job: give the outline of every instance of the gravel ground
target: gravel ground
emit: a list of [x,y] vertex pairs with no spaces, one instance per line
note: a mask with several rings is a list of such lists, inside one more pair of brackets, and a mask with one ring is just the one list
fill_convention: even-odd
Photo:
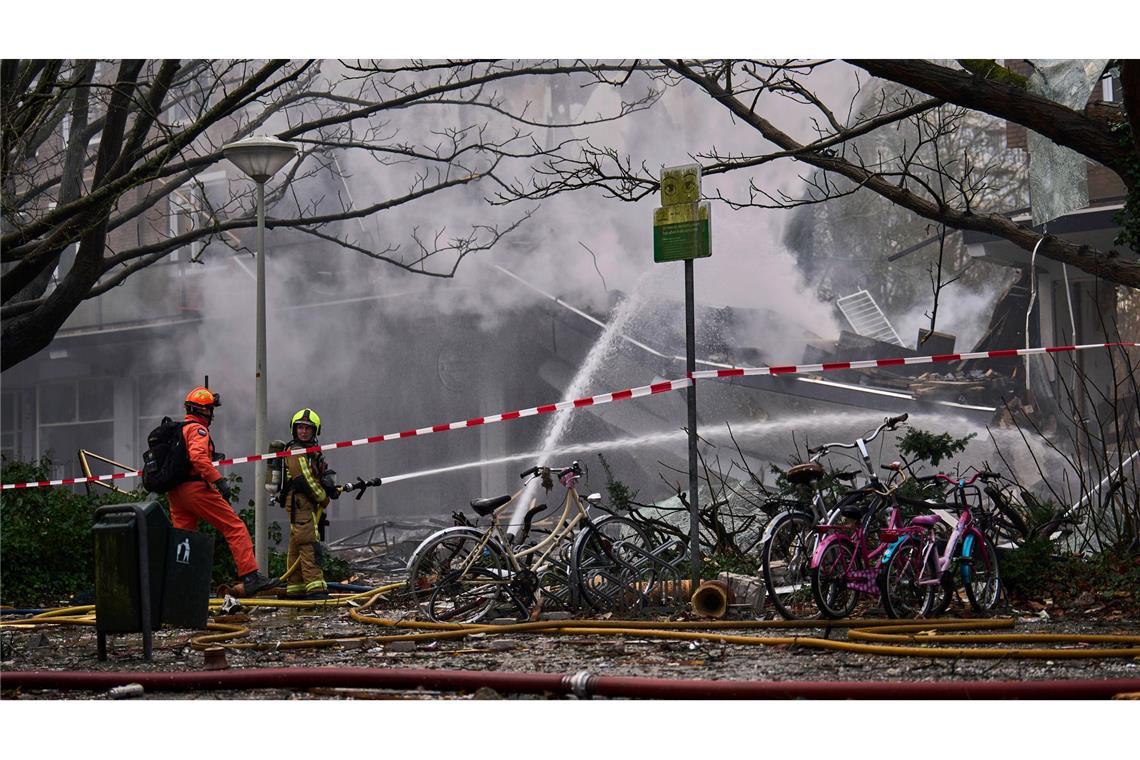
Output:
[[[1047,660],[898,657],[813,649],[802,646],[751,646],[712,641],[656,640],[646,636],[506,634],[414,644],[351,644],[324,648],[228,651],[229,668],[306,667],[423,668],[572,674],[584,670],[594,674],[683,679],[722,679],[778,681],[940,681],[1140,678],[1139,659]],[[6,628],[1,675],[17,671],[191,671],[203,669],[204,654],[190,646],[190,639],[201,633],[167,628],[154,634],[153,660],[143,660],[141,634],[108,635],[109,657],[104,663],[96,659],[96,632],[91,626],[49,626],[30,630]],[[250,635],[237,641],[272,642],[388,634],[392,629],[354,622],[344,606],[320,609],[260,607],[249,610]],[[503,696],[483,690],[475,694],[323,688],[303,690],[236,690],[177,692],[147,691],[144,699],[466,699]],[[1058,620],[1036,611],[1008,609],[1004,612],[1016,619],[1015,633],[1140,634],[1140,620],[1066,617]],[[110,699],[108,692],[4,689],[2,699]],[[793,632],[777,630],[723,631],[759,637],[825,634],[819,628]],[[409,614],[408,610],[376,610],[380,617],[395,618]],[[835,628],[829,638],[846,641],[846,631]],[[968,617],[968,612],[955,605],[950,613]]]

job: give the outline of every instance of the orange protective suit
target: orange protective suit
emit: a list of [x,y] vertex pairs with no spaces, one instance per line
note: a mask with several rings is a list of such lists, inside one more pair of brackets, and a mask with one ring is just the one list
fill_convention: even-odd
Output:
[[222,477],[213,464],[214,446],[208,430],[208,421],[196,415],[187,413],[182,431],[190,462],[190,479],[174,487],[169,493],[170,510],[173,527],[196,532],[199,520],[204,520],[222,533],[233,555],[239,577],[258,571],[252,540],[244,523],[231,506],[212,484]]

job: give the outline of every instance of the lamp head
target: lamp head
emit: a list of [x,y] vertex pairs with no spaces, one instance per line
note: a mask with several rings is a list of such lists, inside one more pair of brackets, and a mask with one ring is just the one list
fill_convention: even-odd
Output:
[[297,146],[270,136],[254,136],[226,144],[222,149],[224,156],[248,176],[258,183],[266,182],[291,160],[298,152]]

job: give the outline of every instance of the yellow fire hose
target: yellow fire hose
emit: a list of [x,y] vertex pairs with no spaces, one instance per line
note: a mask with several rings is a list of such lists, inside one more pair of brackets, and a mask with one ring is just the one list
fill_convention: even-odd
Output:
[[[693,641],[701,640],[744,645],[791,646],[893,656],[983,658],[1084,659],[1119,657],[1140,657],[1140,636],[1121,635],[1067,634],[968,635],[940,636],[937,631],[1013,628],[1015,621],[1010,618],[975,620],[942,619],[903,623],[894,620],[784,621],[544,621],[497,626],[466,626],[372,619],[353,610],[349,614],[356,621],[405,628],[431,627],[439,631],[439,638],[454,638],[459,634],[537,632],[573,635],[620,635]],[[810,636],[776,637],[757,637],[682,630],[698,628],[704,629],[819,628],[848,628],[848,639],[889,641],[900,644],[891,646],[838,641]],[[948,647],[942,644],[948,641],[956,645],[987,643],[1061,643],[1076,644],[1105,643],[1130,645],[1126,647],[1070,649],[1021,649]],[[891,630],[891,634],[878,633],[883,629]]]
[[[325,648],[367,644],[377,645],[403,641],[424,642],[460,639],[476,634],[491,635],[536,633],[583,636],[627,636],[688,641],[706,641],[749,646],[786,646],[879,655],[936,658],[1007,659],[1061,659],[1140,658],[1140,634],[975,633],[971,631],[1014,628],[1016,622],[1010,618],[980,619],[941,619],[917,621],[878,620],[732,621],[557,620],[497,625],[476,624],[468,625],[389,619],[363,613],[388,592],[402,587],[400,582],[361,592],[322,600],[242,599],[243,607],[341,607],[357,601],[360,605],[349,609],[350,618],[359,623],[409,631],[377,636],[357,635],[344,637],[256,642],[233,641],[250,634],[250,626],[213,621],[208,626],[209,633],[194,636],[189,642],[196,650],[214,646],[250,650]],[[52,609],[20,621],[0,622],[0,627],[25,629],[43,625],[95,625],[94,605]],[[757,636],[724,633],[720,631],[823,629],[847,629],[847,641],[837,641],[815,635]],[[1066,647],[997,647],[993,644],[1060,644]],[[210,600],[211,609],[220,605],[222,600]]]

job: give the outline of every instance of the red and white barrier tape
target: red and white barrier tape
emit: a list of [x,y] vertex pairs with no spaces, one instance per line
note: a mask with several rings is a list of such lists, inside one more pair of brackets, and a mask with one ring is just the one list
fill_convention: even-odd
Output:
[[689,374],[694,379],[705,379],[744,376],[820,373],[828,371],[912,365],[969,360],[1003,358],[1067,352],[1098,348],[1129,347],[1140,347],[1140,343],[1130,342],[1108,343],[1014,349],[882,359],[798,365],[772,366],[755,368],[739,368],[697,371]]
[[[758,375],[806,374],[830,371],[1023,356],[1116,347],[1133,348],[1140,347],[1140,343],[1130,342],[1109,343],[999,350],[994,351],[829,363],[694,371],[690,376],[649,385],[486,416],[410,430],[310,447],[220,460],[214,464],[218,466],[234,465],[300,454],[359,446],[500,422],[504,421],[668,392],[688,387],[694,380]],[[141,476],[141,470],[104,475],[18,483],[3,484],[2,490],[69,485],[101,481],[110,481]]]

